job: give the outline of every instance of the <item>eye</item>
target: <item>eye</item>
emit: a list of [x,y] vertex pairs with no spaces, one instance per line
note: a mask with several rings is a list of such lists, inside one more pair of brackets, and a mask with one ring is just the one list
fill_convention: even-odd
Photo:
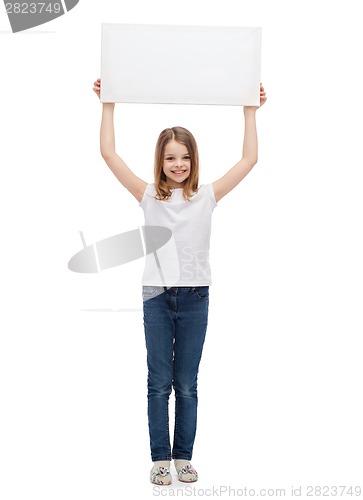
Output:
[[168,161],[169,159],[169,161],[174,159],[174,158],[170,156],[166,158]]
[[187,155],[183,157],[185,158],[183,159],[190,160],[190,155]]

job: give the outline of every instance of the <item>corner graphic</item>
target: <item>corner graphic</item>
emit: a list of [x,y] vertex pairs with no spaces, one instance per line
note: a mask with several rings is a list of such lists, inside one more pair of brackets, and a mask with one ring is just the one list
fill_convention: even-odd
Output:
[[26,30],[53,20],[56,18],[61,16],[75,7],[79,2],[79,0],[67,0],[49,1],[40,2],[36,1],[22,2],[10,1],[4,0],[5,9],[8,16],[13,33]]
[[[166,269],[168,273],[168,280],[172,279],[176,283],[180,276],[179,262],[176,247],[174,258],[170,252],[162,257],[160,261],[157,251],[166,245],[173,237],[172,231],[168,228],[161,226],[142,226],[137,229],[118,234],[107,238],[90,245],[87,245],[82,232],[80,230],[80,234],[83,244],[83,248],[74,255],[68,262],[68,269],[74,272],[81,273],[99,273],[105,270],[121,265],[126,264],[135,260],[152,254],[155,260],[162,285],[154,287],[152,296],[143,298],[144,302],[164,292],[164,287],[169,288],[166,283],[162,268]],[[174,267],[171,263],[170,260],[174,261]]]
[[[81,231],[80,233],[84,248],[74,255],[68,262],[68,268],[72,271],[80,273],[95,273],[127,263],[140,258],[153,252],[160,272],[161,274],[161,266],[156,252],[168,242],[172,236],[172,231],[166,227],[160,226],[142,226],[142,232],[138,229],[133,230],[109,237],[94,244],[87,246]],[[144,240],[145,248],[142,242],[142,236]]]

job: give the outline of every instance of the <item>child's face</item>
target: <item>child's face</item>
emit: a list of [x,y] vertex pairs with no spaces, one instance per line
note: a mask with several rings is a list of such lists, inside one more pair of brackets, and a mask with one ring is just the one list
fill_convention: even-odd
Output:
[[189,177],[191,168],[191,162],[189,153],[185,145],[179,143],[173,140],[166,144],[163,163],[163,170],[167,178],[168,185],[172,188],[179,188],[183,186],[183,182]]

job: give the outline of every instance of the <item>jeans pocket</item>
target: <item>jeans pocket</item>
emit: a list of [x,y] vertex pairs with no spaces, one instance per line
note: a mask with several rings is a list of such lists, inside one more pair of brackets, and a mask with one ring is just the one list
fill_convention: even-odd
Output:
[[198,299],[206,301],[209,299],[209,286],[196,286],[198,287],[193,287],[191,290],[192,294],[196,296]]

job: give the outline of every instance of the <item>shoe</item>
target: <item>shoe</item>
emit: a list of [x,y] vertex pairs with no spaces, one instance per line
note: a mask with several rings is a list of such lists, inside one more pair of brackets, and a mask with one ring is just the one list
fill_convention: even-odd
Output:
[[198,475],[197,471],[193,468],[191,464],[189,463],[180,468],[176,468],[177,472],[179,481],[184,482],[194,482],[198,480]]
[[150,475],[150,479],[151,483],[161,485],[170,485],[172,482],[170,471],[168,467],[153,467],[151,470]]

